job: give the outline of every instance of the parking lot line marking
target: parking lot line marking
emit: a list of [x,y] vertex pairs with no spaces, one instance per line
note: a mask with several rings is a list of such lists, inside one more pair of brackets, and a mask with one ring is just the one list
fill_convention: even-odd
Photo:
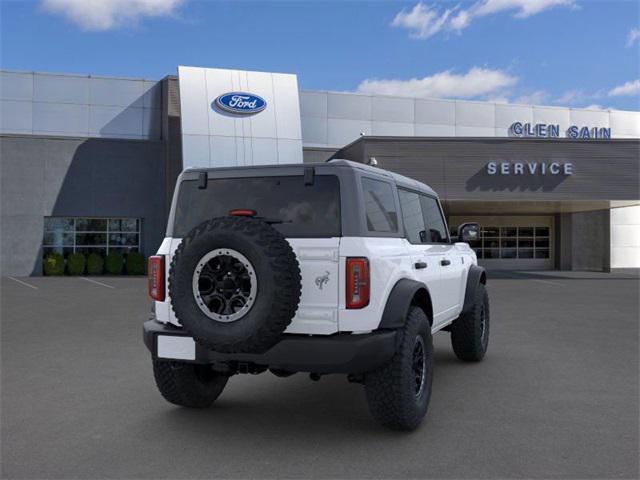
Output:
[[35,290],[38,290],[38,287],[35,286],[25,282],[13,277],[9,276],[8,278],[18,283]]
[[98,281],[84,277],[79,277],[82,279],[89,282],[102,286],[107,288],[114,289],[115,287]]
[[561,286],[563,287],[566,286],[562,283],[552,281],[536,279],[532,279],[532,281],[548,284],[557,286]]

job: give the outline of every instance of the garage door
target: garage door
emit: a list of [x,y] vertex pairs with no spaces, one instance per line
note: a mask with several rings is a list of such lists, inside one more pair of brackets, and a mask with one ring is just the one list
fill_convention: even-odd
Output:
[[554,268],[554,218],[550,216],[475,216],[463,217],[458,216],[450,218],[450,224],[454,227],[465,222],[478,222],[481,226],[481,238],[471,245],[476,252],[480,264],[490,269],[522,270],[548,270]]

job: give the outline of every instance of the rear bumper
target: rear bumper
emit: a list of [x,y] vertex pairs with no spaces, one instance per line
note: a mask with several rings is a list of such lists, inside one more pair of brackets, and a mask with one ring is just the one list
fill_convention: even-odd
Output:
[[[362,373],[374,370],[390,361],[396,349],[396,330],[375,331],[369,334],[338,334],[326,336],[313,336],[284,334],[281,341],[263,354],[240,353],[228,354],[212,351],[190,340],[191,336],[182,329],[152,319],[144,323],[143,334],[144,343],[150,351],[154,359],[177,360],[205,364],[227,364],[231,363],[255,365],[295,372],[336,373]],[[179,345],[173,354],[164,347],[168,344]]]

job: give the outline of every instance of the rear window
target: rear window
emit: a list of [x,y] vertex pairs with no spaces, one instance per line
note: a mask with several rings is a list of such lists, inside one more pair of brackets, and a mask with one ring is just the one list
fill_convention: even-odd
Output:
[[303,176],[294,176],[247,178],[209,179],[207,189],[199,189],[197,180],[186,180],[181,183],[175,214],[173,236],[177,238],[184,237],[193,228],[203,222],[216,217],[227,216],[230,210],[239,209],[249,209],[257,211],[257,216],[272,220],[279,220],[283,223],[275,223],[271,225],[286,237],[327,237],[340,236],[340,210],[339,181],[336,175],[316,175],[313,185],[305,185]]

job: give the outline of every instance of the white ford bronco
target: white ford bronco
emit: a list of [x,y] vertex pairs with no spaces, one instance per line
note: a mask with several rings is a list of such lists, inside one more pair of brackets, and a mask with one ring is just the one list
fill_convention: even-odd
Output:
[[387,428],[414,430],[425,416],[430,399],[433,371],[432,333],[449,330],[455,355],[464,361],[480,361],[486,353],[489,334],[489,309],[485,273],[467,242],[479,238],[478,224],[462,224],[451,239],[437,194],[425,184],[378,168],[341,159],[325,163],[184,170],[178,179],[165,238],[156,256],[149,258],[149,293],[155,302],[153,318],[144,324],[144,341],[152,355],[155,380],[162,395],[171,403],[188,407],[210,407],[233,374],[271,372],[279,377],[307,371],[315,381],[323,374],[344,373],[351,382],[363,383],[372,415]]

